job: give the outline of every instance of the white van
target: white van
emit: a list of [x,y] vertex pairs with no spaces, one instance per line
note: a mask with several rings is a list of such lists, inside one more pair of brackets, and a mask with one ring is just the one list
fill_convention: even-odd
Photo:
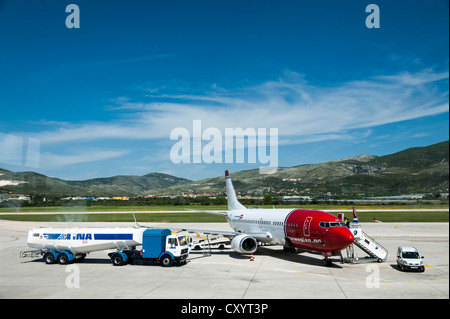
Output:
[[422,260],[424,257],[419,255],[418,250],[414,247],[399,246],[397,252],[397,264],[399,268],[403,271],[408,270],[417,270],[423,272],[425,269],[424,264]]

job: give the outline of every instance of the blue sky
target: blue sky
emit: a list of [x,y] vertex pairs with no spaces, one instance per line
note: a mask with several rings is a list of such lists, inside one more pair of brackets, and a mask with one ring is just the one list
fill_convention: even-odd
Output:
[[[2,0],[0,4],[0,167],[16,171],[34,171],[55,177],[76,180],[117,175],[142,175],[155,171],[195,180],[222,175],[225,168],[234,171],[261,167],[261,163],[174,163],[168,154],[176,141],[170,140],[170,132],[179,126],[192,132],[193,120],[201,120],[203,129],[213,127],[224,133],[225,128],[278,128],[278,166],[290,166],[327,161],[364,154],[385,155],[410,147],[431,145],[448,139],[449,122],[448,95],[449,66],[448,1],[228,1],[108,1],[56,0],[38,1]],[[80,29],[67,29],[65,6],[74,2],[80,7]],[[380,9],[380,29],[366,28],[366,5],[376,3]]]

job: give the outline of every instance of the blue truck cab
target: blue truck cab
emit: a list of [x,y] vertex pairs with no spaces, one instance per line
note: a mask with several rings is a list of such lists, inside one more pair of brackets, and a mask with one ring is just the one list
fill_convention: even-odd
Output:
[[113,265],[118,266],[131,262],[134,260],[157,260],[161,266],[166,267],[172,266],[174,262],[179,263],[185,263],[188,256],[188,242],[185,235],[174,234],[168,229],[146,229],[142,235],[142,250],[137,252],[137,250],[117,252],[110,255]]

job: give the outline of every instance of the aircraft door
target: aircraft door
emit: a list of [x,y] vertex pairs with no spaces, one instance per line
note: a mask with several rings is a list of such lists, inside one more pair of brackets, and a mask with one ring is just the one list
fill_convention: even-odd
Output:
[[309,237],[311,234],[311,222],[313,218],[314,217],[309,216],[305,219],[303,227],[303,233],[304,237]]

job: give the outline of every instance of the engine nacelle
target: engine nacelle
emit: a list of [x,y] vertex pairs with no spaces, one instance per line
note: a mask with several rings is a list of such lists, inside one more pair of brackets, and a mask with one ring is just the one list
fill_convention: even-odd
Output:
[[232,239],[231,244],[232,248],[236,251],[242,253],[254,253],[257,249],[258,245],[256,239],[248,235],[244,234],[236,236]]

